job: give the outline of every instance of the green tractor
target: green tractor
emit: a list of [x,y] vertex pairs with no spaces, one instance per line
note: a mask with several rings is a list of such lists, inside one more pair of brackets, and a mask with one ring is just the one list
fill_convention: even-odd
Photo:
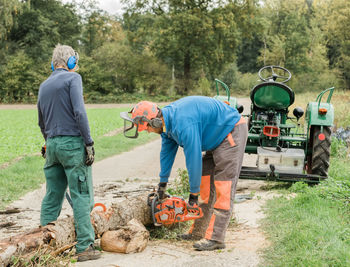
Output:
[[[327,178],[329,165],[331,138],[331,129],[334,119],[334,109],[330,101],[335,87],[322,91],[317,97],[315,102],[309,102],[306,108],[305,121],[305,130],[301,130],[299,120],[304,114],[304,110],[299,107],[294,108],[293,116],[289,116],[289,108],[294,102],[294,91],[286,85],[292,75],[288,69],[278,66],[265,66],[259,70],[258,74],[261,82],[254,87],[250,93],[251,105],[250,114],[242,116],[247,117],[249,133],[245,153],[257,155],[256,167],[249,167],[243,166],[240,176],[241,179],[252,179],[286,181],[303,181],[309,183],[316,183]],[[236,99],[231,97],[227,85],[216,79],[216,85],[218,94],[214,97],[235,107],[242,113],[244,108],[237,103]],[[226,89],[226,96],[219,96],[219,84]],[[326,102],[321,102],[325,93],[329,93]]]

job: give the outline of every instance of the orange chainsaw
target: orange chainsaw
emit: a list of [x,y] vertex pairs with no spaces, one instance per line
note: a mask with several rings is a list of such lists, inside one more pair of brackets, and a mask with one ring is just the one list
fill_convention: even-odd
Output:
[[203,213],[201,209],[198,205],[189,206],[184,199],[180,197],[172,196],[167,195],[164,199],[160,200],[157,193],[155,192],[148,195],[148,204],[151,208],[152,217],[154,225],[157,226],[167,225],[171,225],[178,222],[183,222],[185,221],[198,219],[202,217]]

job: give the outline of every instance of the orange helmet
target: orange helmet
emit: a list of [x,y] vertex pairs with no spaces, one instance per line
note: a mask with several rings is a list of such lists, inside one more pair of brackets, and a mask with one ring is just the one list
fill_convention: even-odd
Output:
[[148,101],[141,101],[131,110],[132,117],[138,124],[138,131],[140,132],[147,129],[147,124],[148,124],[146,120],[137,120],[138,115],[139,117],[140,118],[145,117],[149,120],[155,119],[158,113],[158,108],[156,104]]
[[[120,115],[124,120],[124,136],[131,138],[138,138],[138,132],[140,132],[147,129],[148,124],[149,125],[154,128],[158,128],[162,127],[162,120],[157,117],[159,110],[156,104],[148,101],[141,101],[129,112],[121,112]],[[131,118],[130,118],[128,113],[131,113]],[[135,130],[135,134],[134,132],[133,128]]]

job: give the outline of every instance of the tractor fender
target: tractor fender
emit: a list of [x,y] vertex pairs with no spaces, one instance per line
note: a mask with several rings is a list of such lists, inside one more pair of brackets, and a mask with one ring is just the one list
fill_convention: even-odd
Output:
[[228,102],[228,97],[227,96],[217,95],[218,96],[214,96],[213,98],[222,102],[224,102],[228,104],[232,107],[237,108],[237,99],[234,97],[230,97],[229,101]]
[[[333,104],[329,103],[309,102],[307,106],[306,113],[306,117],[305,119],[308,125],[308,128],[313,125],[326,126],[333,126],[334,118],[334,109]],[[319,109],[325,109],[328,111],[324,114],[320,114]]]

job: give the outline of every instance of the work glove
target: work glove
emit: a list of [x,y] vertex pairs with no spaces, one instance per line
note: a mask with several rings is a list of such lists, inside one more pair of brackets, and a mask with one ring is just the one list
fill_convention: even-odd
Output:
[[93,145],[95,144],[93,143],[90,144],[85,146],[86,155],[86,159],[85,163],[87,166],[91,166],[93,164],[94,160],[95,152]]
[[195,195],[191,193],[189,196],[189,198],[188,205],[192,207],[196,206],[194,205],[198,206],[198,195]]
[[46,144],[44,144],[41,149],[41,154],[44,159],[46,158]]
[[166,196],[166,191],[167,183],[165,182],[160,182],[158,185],[157,196],[158,194],[158,199],[161,200],[165,198]]

